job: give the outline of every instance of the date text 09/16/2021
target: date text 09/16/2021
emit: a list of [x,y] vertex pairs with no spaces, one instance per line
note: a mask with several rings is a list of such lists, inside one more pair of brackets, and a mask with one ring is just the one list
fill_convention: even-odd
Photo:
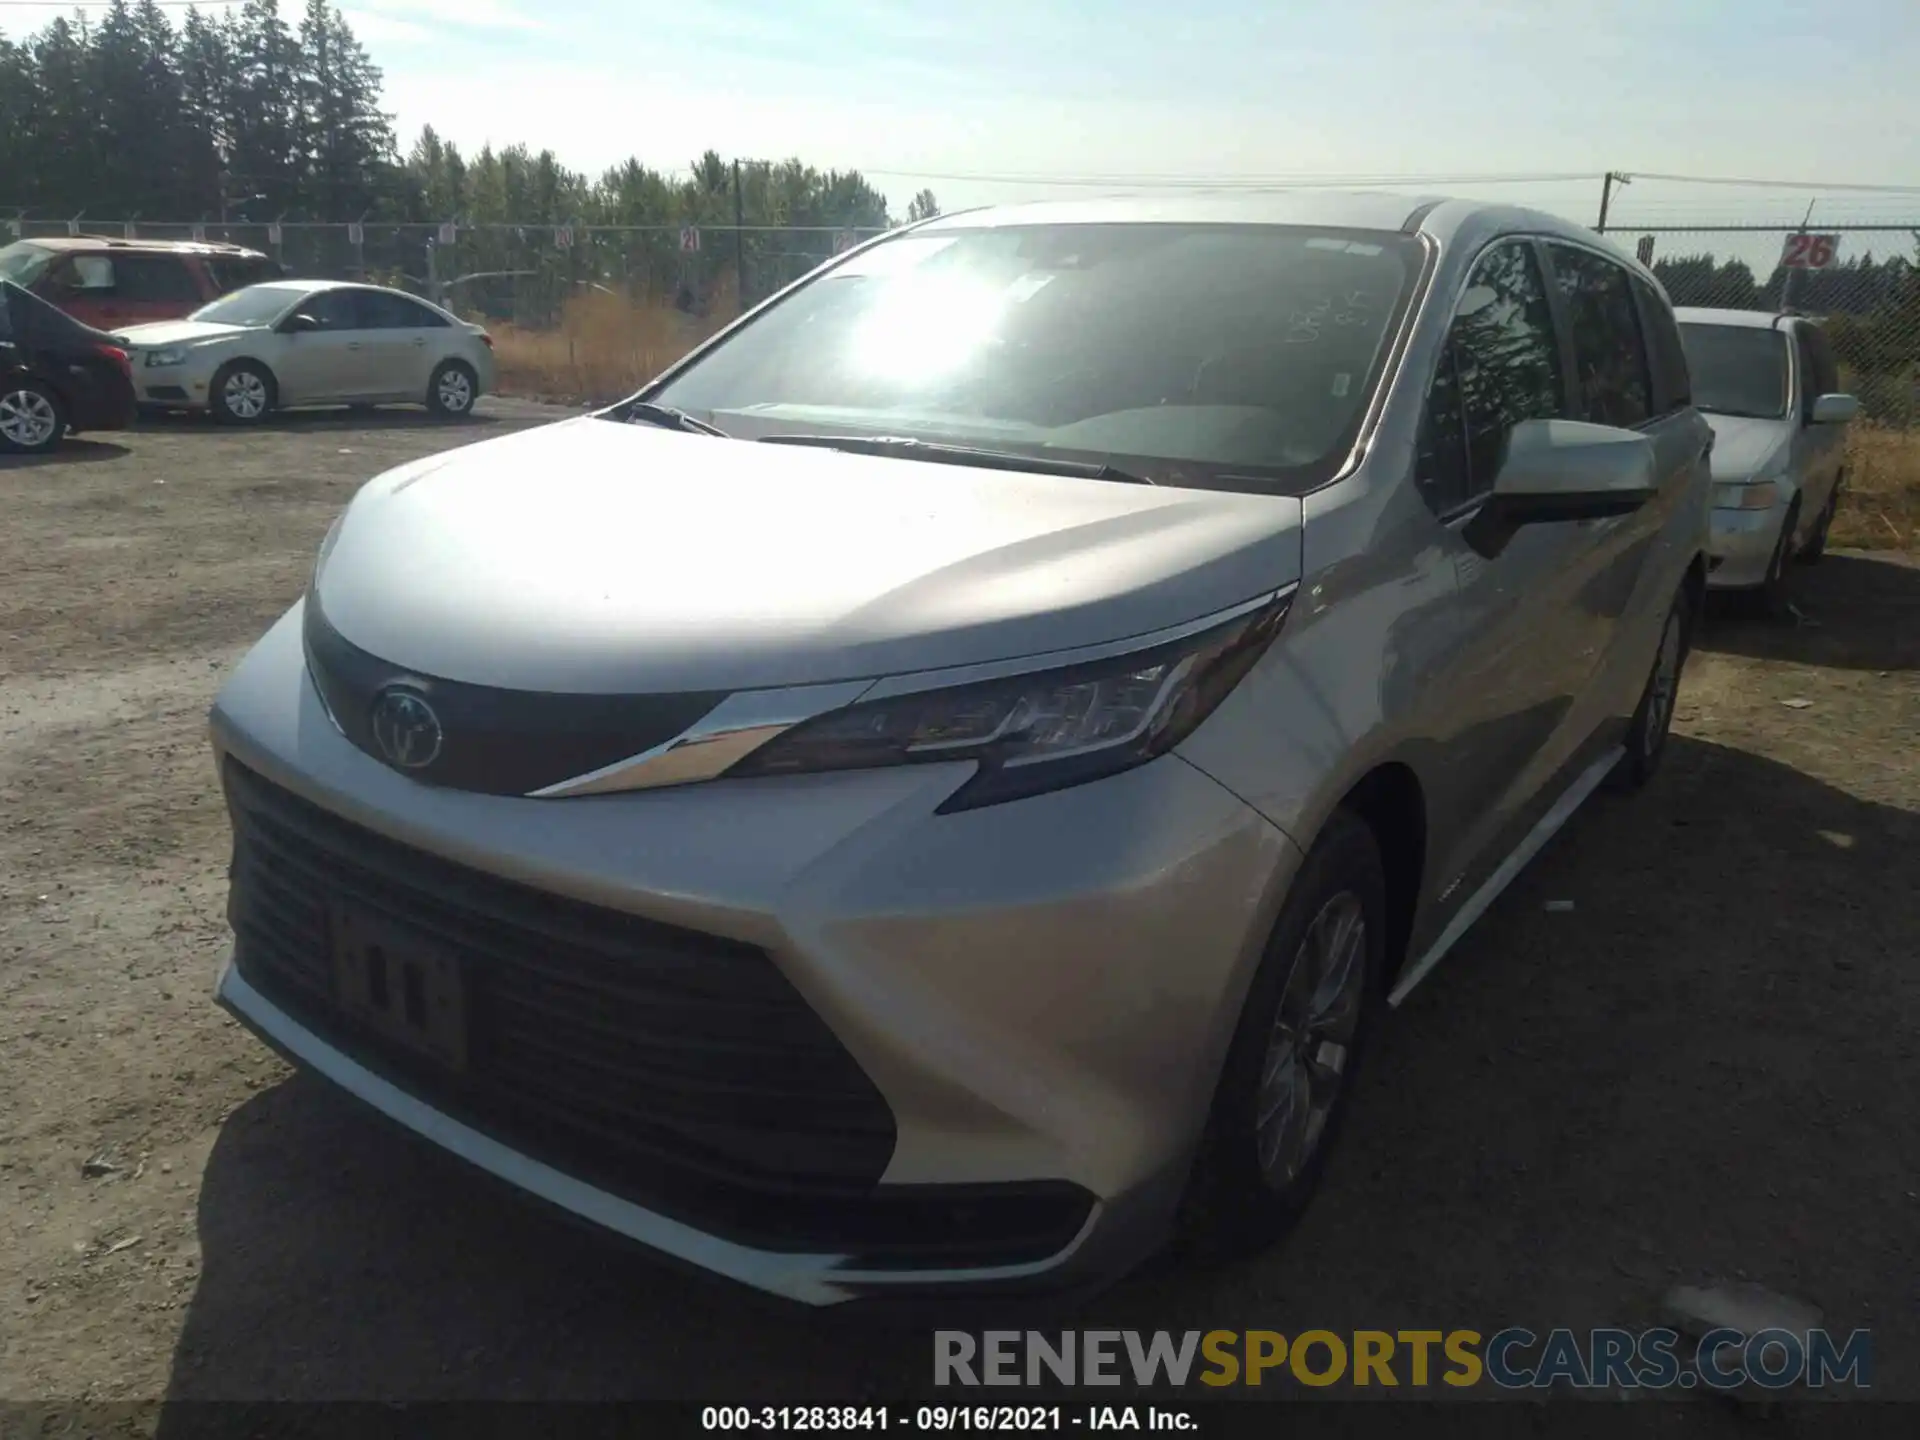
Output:
[[1192,1413],[1185,1409],[1145,1405],[978,1405],[896,1405],[707,1406],[700,1411],[703,1431],[898,1431],[920,1433],[981,1432],[1057,1432],[1120,1430],[1179,1432],[1197,1429]]

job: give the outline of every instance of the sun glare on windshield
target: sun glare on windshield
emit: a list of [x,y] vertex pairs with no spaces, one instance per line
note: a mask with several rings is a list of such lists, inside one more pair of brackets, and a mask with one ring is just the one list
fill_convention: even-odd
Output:
[[904,277],[891,282],[850,338],[848,353],[853,365],[868,376],[893,378],[910,385],[944,376],[963,365],[994,337],[1005,307],[1005,288],[957,274]]

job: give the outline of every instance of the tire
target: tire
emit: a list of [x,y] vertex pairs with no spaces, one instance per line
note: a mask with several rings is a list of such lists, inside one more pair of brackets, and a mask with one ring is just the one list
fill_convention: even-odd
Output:
[[68,430],[69,418],[65,404],[57,392],[39,381],[21,380],[0,385],[0,453],[25,454],[46,454],[57,447]]
[[1748,596],[1750,609],[1763,618],[1780,618],[1786,614],[1788,605],[1787,588],[1788,571],[1794,556],[1794,534],[1798,525],[1799,502],[1796,497],[1783,520],[1780,533],[1770,558],[1765,578]]
[[1831,526],[1837,511],[1840,494],[1840,483],[1836,481],[1835,487],[1822,511],[1813,533],[1798,557],[1800,564],[1817,565],[1824,556]]
[[1684,585],[1668,611],[1651,671],[1624,740],[1625,753],[1606,779],[1608,788],[1618,793],[1629,793],[1643,788],[1658,770],[1670,732],[1678,690],[1690,651],[1695,619],[1694,598],[1690,589]]
[[[1174,1239],[1176,1253],[1205,1264],[1231,1260],[1264,1250],[1286,1234],[1306,1210],[1334,1146],[1383,996],[1386,920],[1384,873],[1375,836],[1357,815],[1337,810],[1297,872],[1248,993],[1181,1204]],[[1343,938],[1346,944],[1329,949],[1321,942]],[[1358,919],[1358,935],[1343,928]],[[1279,1062],[1283,1072],[1267,1074]]]
[[216,373],[209,390],[208,405],[210,413],[219,423],[241,426],[259,424],[277,405],[277,385],[271,373],[263,366],[251,360],[229,362]]
[[477,376],[471,367],[462,361],[443,361],[433,372],[426,395],[426,406],[431,413],[440,419],[457,420],[470,418],[480,393]]

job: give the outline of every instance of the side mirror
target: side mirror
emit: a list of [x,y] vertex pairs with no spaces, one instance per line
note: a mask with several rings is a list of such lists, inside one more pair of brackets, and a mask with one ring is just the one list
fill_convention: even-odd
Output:
[[281,324],[282,333],[293,335],[318,330],[322,327],[315,316],[305,313],[296,313]]
[[1657,492],[1657,466],[1653,442],[1637,432],[1578,421],[1532,419],[1514,426],[1491,493],[1463,535],[1485,554],[1498,554],[1521,526],[1608,518],[1628,514],[1645,504]]
[[1843,425],[1852,421],[1859,413],[1860,403],[1856,396],[1842,393],[1827,393],[1817,397],[1810,408],[1809,423],[1819,425]]

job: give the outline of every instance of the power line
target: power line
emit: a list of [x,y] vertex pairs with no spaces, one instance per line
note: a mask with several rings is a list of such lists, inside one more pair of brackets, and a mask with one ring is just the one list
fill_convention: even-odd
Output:
[[1112,187],[1185,189],[1256,190],[1450,184],[1528,184],[1590,182],[1601,179],[1601,172],[1484,173],[1464,174],[1313,174],[1304,172],[1258,175],[1023,174],[976,172],[948,172],[860,167],[863,174],[902,179],[936,180],[944,182],[1108,188]]
[[1905,195],[1920,194],[1920,186],[1780,180],[1667,174],[1633,171],[1628,178],[1635,180],[1647,180],[1706,185],[1795,190],[1803,193],[1813,191],[1876,193]]

